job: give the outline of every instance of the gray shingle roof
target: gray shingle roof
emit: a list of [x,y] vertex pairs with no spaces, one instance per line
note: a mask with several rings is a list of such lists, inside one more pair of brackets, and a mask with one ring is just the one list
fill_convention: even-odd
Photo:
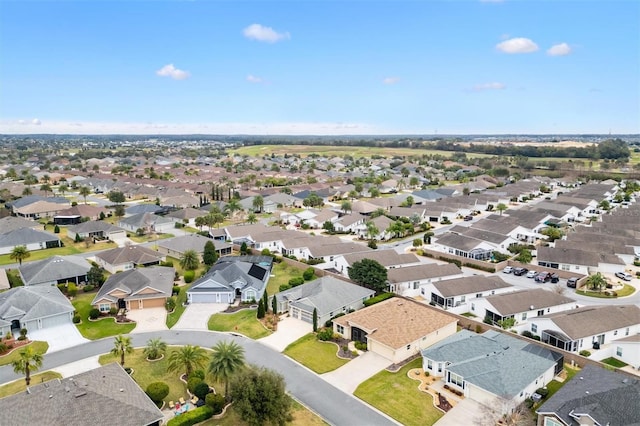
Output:
[[[268,269],[253,263],[240,261],[229,262],[220,260],[211,267],[205,276],[195,281],[188,290],[190,292],[209,292],[213,290],[224,291],[234,291],[238,289],[242,290],[246,288],[251,287],[259,291],[263,288],[269,277]],[[250,274],[251,269],[259,268],[263,271],[262,280]]]
[[137,265],[151,263],[161,261],[164,256],[155,251],[139,245],[131,245],[133,246],[128,246],[109,250],[96,254],[97,257],[112,265],[118,265],[130,262],[132,262]]
[[619,305],[615,306],[607,305],[601,306],[587,306],[562,312],[546,315],[540,318],[549,318],[569,337],[574,340],[607,332],[613,330],[629,327],[640,324],[640,307],[633,305]]
[[59,426],[82,426],[93,423],[97,424],[104,423],[106,419],[113,419],[109,423],[114,423],[120,426],[141,426],[154,424],[163,420],[163,414],[128,374],[116,362],[62,380],[58,379],[29,387],[29,392],[23,392],[0,399],[0,409],[2,413],[2,425],[7,426],[40,425]]
[[14,247],[20,245],[24,245],[36,243],[45,243],[49,241],[60,241],[58,237],[44,231],[41,231],[30,228],[19,228],[0,235],[0,247]]
[[4,234],[11,231],[21,228],[41,228],[42,226],[40,223],[19,217],[8,216],[0,219],[0,233]]
[[485,299],[495,308],[495,312],[503,316],[524,312],[536,309],[541,309],[569,303],[574,303],[574,300],[568,297],[560,295],[556,293],[542,289],[533,289],[531,290],[525,290],[489,296]]
[[228,243],[220,241],[215,241],[209,238],[196,234],[188,234],[190,235],[181,236],[165,240],[158,241],[158,246],[182,253],[183,253],[187,250],[194,250],[198,253],[202,254],[204,251],[204,247],[207,242],[211,241],[217,250],[219,250],[231,247],[232,245]]
[[395,283],[442,277],[462,274],[462,271],[454,264],[448,263],[443,265],[433,264],[424,264],[399,268],[392,268],[387,271],[388,279],[390,283]]
[[382,266],[387,267],[419,262],[419,259],[415,255],[410,253],[402,254],[397,253],[394,249],[383,249],[382,250],[378,250],[356,253],[345,254],[344,258],[347,263],[351,265],[364,259],[370,259],[379,262]]
[[[128,296],[123,299],[128,300],[134,300],[147,298],[170,297],[172,293],[173,281],[175,270],[171,267],[154,266],[147,268],[139,268],[117,273],[110,276],[102,286],[92,302],[92,305],[102,298],[109,295],[107,294],[116,289],[120,289],[128,293]],[[136,295],[136,293],[146,287],[150,287],[161,292],[163,294]]]
[[464,329],[456,334],[422,351],[423,357],[440,362],[449,362],[448,370],[463,377],[468,382],[499,396],[513,397],[554,365],[560,356],[549,350],[492,330],[486,332],[482,334],[476,334]]
[[354,302],[374,295],[375,291],[329,276],[326,276],[279,293],[275,295],[278,301],[285,300],[289,301],[293,306],[301,306],[308,312],[316,308],[319,316],[321,317],[332,312],[338,313],[338,310],[347,305]]
[[640,424],[640,380],[629,377],[620,373],[609,371],[603,368],[587,364],[566,384],[538,408],[537,413],[542,414],[555,414],[567,424],[577,424],[570,414],[577,414],[588,415],[600,425],[632,426]]
[[25,285],[33,285],[66,279],[73,279],[87,274],[91,267],[85,258],[78,256],[52,256],[52,257],[38,261],[26,263],[19,267],[19,270]]
[[36,286],[34,287],[17,287],[0,293],[0,318],[5,319],[19,319],[23,321],[74,311],[74,307],[56,286]]
[[443,280],[433,284],[443,297],[449,297],[468,294],[485,292],[493,290],[511,287],[511,285],[503,281],[500,277],[494,276],[488,276],[476,275],[474,276],[464,277],[447,280]]
[[79,234],[88,233],[99,232],[101,231],[107,233],[122,231],[125,230],[121,228],[103,221],[88,221],[72,226],[68,226],[68,231],[72,231]]

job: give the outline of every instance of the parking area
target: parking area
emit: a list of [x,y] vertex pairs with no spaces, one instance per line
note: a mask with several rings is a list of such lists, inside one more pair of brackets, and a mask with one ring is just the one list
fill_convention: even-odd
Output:
[[38,330],[28,331],[28,338],[33,341],[46,341],[49,345],[48,353],[57,351],[82,344],[83,343],[90,341],[82,336],[75,325],[72,323]]
[[335,370],[321,375],[326,381],[332,384],[336,387],[350,394],[354,392],[358,385],[371,377],[391,364],[391,361],[373,352],[368,351]]
[[434,426],[449,426],[494,424],[495,420],[491,414],[489,409],[483,406],[477,402],[468,398],[466,398],[458,403],[434,424]]
[[127,318],[136,321],[136,326],[132,331],[132,333],[138,333],[154,331],[167,330],[166,321],[167,312],[165,308],[147,308],[143,309],[131,310],[126,313]]
[[314,330],[312,324],[290,317],[282,317],[278,323],[277,331],[268,336],[258,340],[260,342],[280,352],[281,352],[290,344]]
[[208,330],[208,319],[214,314],[224,311],[230,305],[219,303],[195,303],[187,306],[180,319],[172,329],[179,330]]

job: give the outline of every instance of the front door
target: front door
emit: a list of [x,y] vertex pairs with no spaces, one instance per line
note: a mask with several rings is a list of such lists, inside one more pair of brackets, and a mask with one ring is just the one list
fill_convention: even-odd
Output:
[[221,297],[220,293],[216,293],[216,303],[220,303],[221,301]]
[[143,301],[144,300],[140,299],[138,301],[138,309],[142,309],[143,307]]

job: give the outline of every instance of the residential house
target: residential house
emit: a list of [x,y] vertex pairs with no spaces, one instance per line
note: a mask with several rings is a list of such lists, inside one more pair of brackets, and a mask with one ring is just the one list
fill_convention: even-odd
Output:
[[141,213],[120,219],[117,224],[120,227],[130,232],[137,232],[140,230],[145,233],[168,233],[175,228],[175,222],[168,218],[150,213]]
[[538,317],[549,314],[577,308],[576,302],[572,299],[549,290],[541,289],[529,289],[488,296],[473,301],[474,307],[469,311],[481,318],[489,319],[493,324],[497,324],[501,321],[512,317],[515,321],[514,329],[521,331],[529,328],[528,324],[534,317]]
[[175,223],[180,223],[187,226],[196,227],[195,222],[196,218],[206,216],[207,213],[199,209],[197,209],[190,207],[185,208],[169,212],[165,217],[172,220]]
[[195,281],[187,291],[187,297],[188,303],[222,303],[231,304],[238,298],[243,302],[249,302],[258,300],[262,297],[268,283],[273,260],[271,256],[226,256],[218,260],[207,272],[204,276]]
[[172,294],[175,272],[173,267],[154,266],[147,268],[140,268],[129,270],[111,275],[101,287],[91,303],[96,308],[103,312],[109,312],[111,308],[132,310],[137,309],[164,307],[167,300]]
[[385,358],[394,363],[398,363],[418,353],[422,349],[426,348],[454,334],[457,327],[457,319],[439,310],[412,300],[399,297],[394,297],[355,312],[336,318],[333,322],[333,330],[344,338],[367,343],[368,350]]
[[334,256],[332,268],[348,277],[348,269],[355,263],[367,259],[374,260],[379,263],[387,269],[400,268],[411,266],[416,266],[421,264],[420,260],[414,253],[406,253],[400,254],[396,251],[392,249],[380,249],[380,250],[352,252],[345,254],[341,254]]
[[603,346],[607,346],[608,350],[601,353],[601,359],[611,356],[615,357],[616,353],[611,353],[619,339],[640,334],[640,307],[633,305],[603,305],[599,306],[586,306],[571,310],[553,313],[530,319],[529,331],[536,335],[540,335],[543,342],[570,352],[578,352],[582,350],[604,349]]
[[[390,239],[392,236],[392,234],[386,230],[395,222],[386,216],[382,215],[374,218],[373,219],[369,219],[355,228],[355,232],[360,239],[373,239],[379,241],[384,241]],[[372,223],[378,231],[378,233],[374,235],[369,235],[369,230],[367,226],[368,223]]]
[[619,372],[610,371],[602,367],[586,364],[580,371],[547,400],[536,410],[538,426],[604,425],[631,426],[640,424],[640,380]]
[[17,229],[24,228],[30,228],[38,230],[43,230],[43,225],[38,222],[26,219],[20,217],[10,216],[0,218],[0,234],[4,234]]
[[42,260],[25,263],[18,268],[20,276],[25,286],[42,285],[46,285],[50,286],[70,282],[72,282],[78,285],[87,281],[87,275],[91,267],[90,263],[83,257],[71,255],[67,256],[58,256],[56,255]]
[[84,240],[84,239],[99,240],[99,241],[106,240],[114,241],[126,239],[126,231],[121,228],[104,221],[89,221],[67,227],[67,236],[74,241],[78,238]]
[[231,255],[232,251],[232,244],[222,241],[218,241],[196,234],[188,234],[190,235],[181,236],[163,240],[158,240],[157,247],[158,252],[177,259],[181,258],[187,250],[194,250],[199,256],[201,260],[204,253],[204,248],[207,242],[212,242],[219,257],[220,256],[224,256]]
[[36,230],[31,228],[19,228],[8,232],[0,234],[0,254],[6,254],[11,253],[16,246],[25,246],[28,251],[32,251],[51,248],[60,247],[62,246],[62,242],[56,235],[43,231]]
[[412,266],[407,266],[400,268],[392,268],[387,271],[389,286],[389,291],[409,297],[413,297],[422,293],[422,289],[429,284],[445,279],[458,278],[463,276],[463,272],[454,264],[448,263],[443,265],[435,264],[423,264]]
[[33,331],[68,324],[72,325],[72,320],[75,309],[69,301],[57,287],[43,286],[31,286],[27,287],[15,287],[0,293],[0,332],[3,336],[10,332],[17,334],[21,328]]
[[57,225],[73,225],[81,223],[84,220],[96,221],[100,218],[101,212],[104,216],[108,216],[108,211],[105,207],[101,207],[84,204],[78,204],[67,209],[59,211],[53,216],[53,222]]
[[325,276],[275,294],[279,313],[287,312],[291,317],[299,319],[309,323],[313,323],[313,311],[316,309],[318,324],[322,325],[335,316],[357,310],[363,307],[363,302],[375,295],[376,291],[329,276]]
[[161,213],[165,212],[165,208],[161,206],[154,204],[144,203],[139,204],[135,204],[125,209],[125,215],[126,217],[147,213],[153,214],[157,213]]
[[572,272],[577,274],[588,275],[595,272],[614,273],[624,268],[625,264],[623,260],[613,254],[598,252],[587,251],[576,248],[560,248],[546,247],[542,246],[537,249],[537,259],[538,265]]
[[563,356],[534,343],[530,343],[512,336],[492,330],[479,334],[466,330],[462,330],[454,335],[422,351],[423,367],[424,371],[436,377],[442,377],[446,385],[453,389],[463,392],[464,396],[486,406],[491,407],[502,414],[508,414],[517,406],[532,395],[538,388],[545,387],[563,367]]
[[366,217],[361,215],[358,213],[353,213],[344,215],[337,219],[333,224],[334,228],[337,232],[350,233],[355,233],[359,226],[363,225],[365,223]]
[[[155,404],[124,369],[118,363],[112,363],[63,379],[56,379],[43,383],[35,383],[28,387],[26,392],[22,392],[0,399],[0,409],[3,413],[2,422],[4,426],[43,425],[56,426],[83,426],[90,422],[117,417],[117,425],[122,426],[160,426],[164,421],[164,415]],[[20,411],[14,408],[21,407]]]
[[432,247],[433,249],[441,252],[472,259],[479,260],[490,260],[493,252],[496,250],[496,246],[486,241],[451,232],[449,232],[433,238]]
[[131,245],[96,253],[95,260],[98,265],[102,267],[108,272],[113,274],[117,272],[130,270],[136,267],[157,265],[166,260],[166,256],[156,251],[152,250],[140,245]]
[[457,313],[464,313],[468,311],[477,315],[475,300],[492,295],[507,293],[516,290],[513,286],[505,282],[499,276],[491,276],[476,275],[436,281],[420,287],[420,295],[434,305],[447,309],[452,309]]
[[69,200],[63,197],[44,197],[37,195],[30,195],[11,202],[10,205],[12,212],[15,216],[26,217],[32,219],[37,219],[45,217],[52,217],[58,212],[65,210],[71,206]]

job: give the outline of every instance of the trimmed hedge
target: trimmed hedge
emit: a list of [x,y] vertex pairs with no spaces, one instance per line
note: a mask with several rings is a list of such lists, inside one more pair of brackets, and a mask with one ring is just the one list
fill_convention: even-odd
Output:
[[372,298],[368,299],[363,302],[364,306],[367,307],[380,302],[386,300],[395,296],[395,294],[393,293],[382,293]]
[[164,398],[169,394],[169,386],[164,382],[153,382],[147,386],[146,393],[156,404],[161,403]]
[[204,400],[209,392],[210,394],[210,388],[209,386],[206,382],[202,381],[196,385],[194,389],[193,394],[199,398]]
[[204,421],[210,418],[214,415],[214,410],[210,407],[204,404],[204,406],[188,411],[178,416],[174,417],[168,421],[167,426],[191,426]]
[[100,315],[100,311],[96,308],[92,308],[89,313],[89,318],[92,319],[97,319]]
[[189,284],[189,283],[193,282],[193,281],[195,277],[195,271],[191,270],[189,270],[184,272],[184,279],[185,283]]
[[206,395],[205,400],[206,405],[212,408],[215,414],[221,413],[225,405],[225,397],[219,394],[210,393]]

